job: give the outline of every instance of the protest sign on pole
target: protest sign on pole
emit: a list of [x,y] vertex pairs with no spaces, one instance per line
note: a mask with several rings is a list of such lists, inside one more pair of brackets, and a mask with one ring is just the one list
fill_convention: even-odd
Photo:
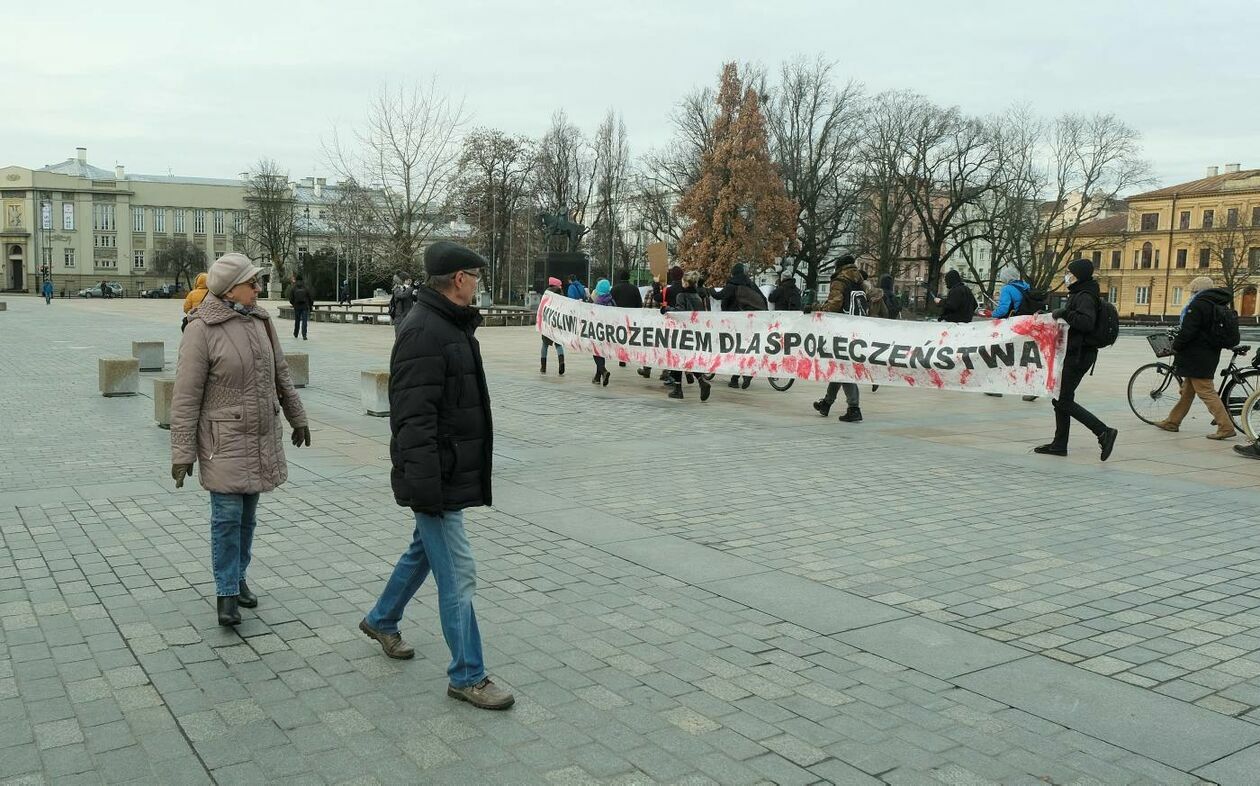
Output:
[[660,312],[643,309],[624,309],[585,303],[548,293],[542,300],[536,321],[537,331],[569,349],[588,352],[630,364],[715,374],[787,377],[823,382],[845,382],[1026,395],[1057,395],[1066,344],[1066,326],[1045,314],[963,324],[891,320],[817,312]]

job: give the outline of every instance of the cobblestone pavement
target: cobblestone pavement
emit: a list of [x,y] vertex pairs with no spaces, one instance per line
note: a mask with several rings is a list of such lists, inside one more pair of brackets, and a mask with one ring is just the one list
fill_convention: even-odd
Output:
[[10,300],[0,319],[0,748],[0,783],[894,783],[1254,783],[1260,768],[1260,590],[1251,530],[1260,468],[1203,439],[1208,416],[1198,411],[1178,436],[1141,429],[1122,401],[1127,372],[1145,360],[1145,341],[1124,339],[1085,384],[1081,399],[1123,430],[1115,457],[1104,466],[1079,435],[1067,461],[1028,455],[1050,428],[1049,403],[892,389],[863,394],[864,424],[820,420],[807,407],[818,386],[799,383],[790,391],[716,389],[710,403],[667,401],[659,386],[614,366],[611,387],[592,387],[590,360],[571,356],[566,378],[537,374],[537,338],[525,328],[482,331],[496,418],[496,508],[469,511],[469,530],[479,562],[478,608],[491,672],[516,691],[519,703],[506,713],[482,712],[444,697],[445,660],[432,589],[424,588],[403,624],[418,658],[391,662],[355,629],[405,545],[412,525],[387,490],[387,422],[359,414],[358,371],[386,364],[388,328],[313,324],[310,341],[284,343],[311,356],[312,385],[301,393],[313,420],[314,448],[290,451],[290,483],[263,497],[252,577],[262,603],[234,633],[214,625],[205,492],[170,484],[167,433],[153,426],[149,378],[134,399],[105,399],[96,394],[96,357],[129,354],[130,340],[165,339],[171,374],[178,340],[178,302]]

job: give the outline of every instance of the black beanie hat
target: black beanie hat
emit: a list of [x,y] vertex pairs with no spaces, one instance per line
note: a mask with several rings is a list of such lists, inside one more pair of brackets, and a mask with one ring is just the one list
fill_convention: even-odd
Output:
[[947,271],[944,278],[946,285],[951,288],[962,283],[962,278],[959,272],[952,269]]
[[458,244],[448,241],[438,241],[429,246],[425,251],[424,258],[425,270],[428,275],[432,276],[449,275],[461,270],[469,270],[483,268],[487,266],[486,260],[474,251]]
[[855,257],[851,254],[845,254],[836,259],[835,266],[839,268],[855,264]]
[[1087,280],[1092,279],[1094,268],[1091,260],[1084,258],[1079,258],[1074,260],[1068,265],[1068,269],[1077,280]]

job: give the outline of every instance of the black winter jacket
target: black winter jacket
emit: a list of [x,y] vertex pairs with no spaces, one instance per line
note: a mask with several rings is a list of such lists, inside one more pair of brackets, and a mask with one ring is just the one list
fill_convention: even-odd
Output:
[[1199,292],[1192,299],[1187,307],[1178,332],[1173,342],[1175,370],[1186,378],[1199,379],[1214,379],[1220,360],[1221,349],[1213,344],[1208,337],[1215,305],[1232,305],[1232,296],[1228,289],[1214,288]]
[[404,319],[416,301],[419,287],[399,285],[391,296],[388,308],[388,312],[392,322],[397,323]]
[[1094,331],[1097,319],[1098,308],[1101,298],[1099,285],[1095,279],[1075,280],[1068,288],[1069,298],[1061,312],[1057,312],[1069,325],[1066,357],[1070,358],[1098,351],[1084,345],[1085,338]]
[[773,289],[768,297],[769,301],[776,310],[797,311],[802,310],[802,295],[800,289],[792,282],[780,284]]
[[417,288],[417,303],[396,339],[390,365],[391,484],[397,504],[428,514],[491,504],[491,481],[493,438],[491,407],[479,346],[473,335],[482,318],[476,309],[457,306],[427,285]]
[[644,304],[639,288],[627,281],[623,281],[618,283],[612,287],[611,296],[615,306],[623,308],[642,308]]
[[945,297],[942,301],[942,310],[938,321],[954,323],[971,323],[978,305],[970,289],[962,282],[949,289]]
[[314,297],[304,283],[296,283],[291,289],[289,297],[289,302],[295,310],[302,310],[309,311],[313,308],[314,302]]

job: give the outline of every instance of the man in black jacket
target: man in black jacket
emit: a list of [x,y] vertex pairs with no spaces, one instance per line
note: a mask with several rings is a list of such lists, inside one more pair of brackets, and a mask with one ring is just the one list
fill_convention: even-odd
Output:
[[793,275],[784,275],[767,298],[775,310],[802,311],[802,295]]
[[948,289],[945,298],[940,298],[929,292],[928,299],[935,305],[942,306],[939,321],[955,323],[971,323],[978,305],[969,287],[967,287],[958,271],[950,269],[945,275],[945,283]]
[[1105,462],[1112,453],[1118,430],[1109,427],[1075,401],[1076,389],[1093,367],[1099,350],[1089,341],[1096,327],[1101,300],[1099,284],[1093,278],[1093,266],[1091,260],[1080,258],[1070,262],[1065,280],[1068,285],[1069,298],[1065,307],[1053,313],[1054,318],[1065,320],[1069,327],[1066,354],[1062,371],[1060,395],[1053,403],[1055,411],[1056,427],[1053,442],[1033,448],[1036,454],[1066,456],[1071,418],[1075,418],[1096,436],[1101,450],[1100,459]]
[[301,275],[295,275],[290,292],[289,301],[294,310],[294,338],[299,337],[299,330],[303,340],[307,340],[307,333],[310,313],[314,304],[314,297],[303,281]]
[[463,524],[463,509],[491,504],[492,417],[487,386],[475,330],[482,320],[473,304],[486,260],[465,247],[441,240],[425,250],[426,285],[418,289],[416,307],[402,325],[393,350],[390,369],[391,482],[396,502],[414,511],[415,527],[410,547],[399,560],[378,602],[359,625],[361,631],[380,643],[387,657],[409,659],[415,651],[402,640],[397,628],[405,608],[431,570],[436,581],[442,632],[452,655],[447,695],[486,709],[505,709],[514,703],[513,695],[486,677],[481,642],[474,608],[475,564]]
[[1207,435],[1209,439],[1220,440],[1232,439],[1236,434],[1230,414],[1214,387],[1214,380],[1223,348],[1213,341],[1210,334],[1216,306],[1232,306],[1232,292],[1228,289],[1215,287],[1211,277],[1201,276],[1192,280],[1188,288],[1192,298],[1182,312],[1180,322],[1172,346],[1175,353],[1173,367],[1182,378],[1180,397],[1167,418],[1155,425],[1166,431],[1177,432],[1197,393],[1212,415],[1217,428],[1215,433]]
[[[614,305],[621,308],[644,308],[643,299],[639,288],[632,284],[628,273],[623,272],[618,275],[618,281],[611,290],[611,295]],[[622,360],[618,366],[625,368],[627,364]]]
[[411,276],[406,274],[399,274],[399,282],[394,289],[388,307],[388,312],[396,337],[398,336],[403,320],[417,300],[417,291],[413,286]]

